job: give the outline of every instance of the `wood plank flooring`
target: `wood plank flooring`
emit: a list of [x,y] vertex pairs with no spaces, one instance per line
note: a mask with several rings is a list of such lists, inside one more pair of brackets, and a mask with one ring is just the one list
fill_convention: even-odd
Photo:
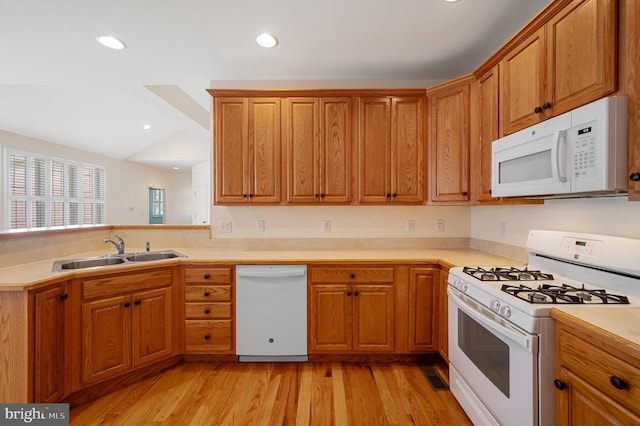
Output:
[[434,391],[417,364],[318,363],[182,363],[174,368],[71,410],[71,425],[296,425],[472,425],[449,390]]

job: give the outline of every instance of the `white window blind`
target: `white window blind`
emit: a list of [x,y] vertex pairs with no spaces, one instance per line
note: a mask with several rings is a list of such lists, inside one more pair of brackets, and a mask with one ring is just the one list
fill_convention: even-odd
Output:
[[8,220],[6,226],[12,230],[39,228],[57,226],[92,225],[105,223],[105,169],[99,166],[79,163],[67,160],[12,150],[8,150],[5,181],[9,187],[7,191]]

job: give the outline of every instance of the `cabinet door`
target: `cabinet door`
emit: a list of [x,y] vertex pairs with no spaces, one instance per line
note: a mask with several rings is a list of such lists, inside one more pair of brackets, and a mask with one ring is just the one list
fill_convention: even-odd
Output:
[[431,115],[430,127],[431,131],[430,166],[431,170],[430,181],[430,199],[434,202],[469,201],[469,96],[470,90],[468,82],[433,94],[429,96]]
[[426,146],[425,139],[424,98],[392,98],[392,107],[391,176],[391,189],[392,201],[400,203],[425,203],[425,152]]
[[497,65],[478,79],[476,88],[477,98],[476,102],[478,114],[475,127],[477,142],[472,144],[472,154],[471,167],[473,171],[475,189],[475,201],[484,202],[496,201],[497,199],[491,196],[491,176],[492,142],[499,138],[499,66]]
[[321,201],[327,203],[350,203],[352,198],[352,153],[353,147],[352,136],[353,132],[352,123],[352,103],[351,98],[320,98],[320,145],[321,149],[320,156],[320,193]]
[[447,293],[448,281],[448,272],[440,272],[438,295],[438,313],[439,317],[438,326],[438,351],[445,361],[448,362],[448,297]]
[[358,201],[364,203],[385,203],[389,201],[391,193],[390,172],[390,148],[391,100],[385,97],[380,98],[359,98],[359,129],[358,152],[359,162]]
[[129,296],[121,296],[82,304],[82,357],[83,361],[82,372],[83,384],[89,384],[98,382],[108,378],[116,376],[130,368],[131,364],[131,300]]
[[247,195],[249,191],[247,179],[249,170],[248,119],[248,100],[244,98],[216,98],[214,105],[214,115],[215,119],[214,134],[215,190],[214,197],[215,203],[244,203],[248,201]]
[[504,58],[501,64],[501,75],[500,96],[502,107],[502,129],[505,135],[509,134],[534,124],[541,120],[542,108],[545,91],[544,85],[545,77],[545,46],[544,27],[525,40]]
[[167,357],[173,354],[173,330],[172,297],[171,288],[164,288],[150,291],[135,293],[131,295],[132,305],[132,365],[135,366]]
[[339,352],[350,351],[352,347],[352,299],[350,285],[318,285],[312,284],[310,288],[309,319],[309,328],[310,352]]
[[394,351],[394,294],[392,285],[353,285],[353,349],[357,351],[373,352]]
[[34,398],[35,402],[57,402],[62,400],[66,393],[66,382],[65,377],[68,371],[66,351],[66,300],[68,296],[65,285],[61,285],[54,288],[40,292],[35,295],[35,393]]
[[435,269],[417,268],[410,269],[409,292],[409,347],[410,351],[429,352],[436,350],[436,327],[438,316],[438,301],[437,297],[439,288],[439,280],[438,282],[439,271]]
[[248,134],[249,146],[249,203],[277,203],[281,201],[280,187],[281,175],[280,160],[281,147],[280,126],[281,122],[280,113],[280,98],[250,98],[248,102],[249,112],[249,130]]
[[320,155],[318,133],[319,129],[318,114],[319,103],[317,98],[290,98],[285,101],[286,155],[286,162],[287,202],[292,203],[300,202],[305,203],[319,202],[320,194],[320,185],[318,180]]
[[553,116],[565,112],[612,93],[616,89],[617,73],[617,2],[613,0],[574,0],[550,20],[546,26],[548,55],[547,66],[547,85],[545,101],[551,102]]
[[619,404],[609,398],[564,367],[559,367],[559,378],[568,386],[563,390],[556,390],[556,426],[580,426],[635,425],[640,424],[640,418]]

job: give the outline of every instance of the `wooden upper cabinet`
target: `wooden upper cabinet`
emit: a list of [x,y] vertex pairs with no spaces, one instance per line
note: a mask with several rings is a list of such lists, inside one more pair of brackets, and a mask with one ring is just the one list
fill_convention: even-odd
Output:
[[430,202],[468,202],[470,198],[469,191],[469,170],[470,94],[471,77],[464,77],[428,91],[430,118],[429,126],[430,130],[429,150],[430,168]]
[[358,154],[359,172],[358,199],[359,203],[370,203],[379,204],[391,202],[409,204],[422,204],[425,200],[425,126],[424,97],[360,97],[358,106],[359,133]]
[[214,199],[217,204],[272,203],[279,203],[281,198],[280,189],[280,98],[216,98],[214,105],[215,190]]
[[501,76],[502,130],[506,135],[548,118],[563,113],[614,92],[617,82],[617,0],[573,0],[557,13],[540,29],[523,40],[503,58]]
[[500,199],[491,196],[491,176],[492,142],[499,138],[499,66],[497,65],[480,77],[472,88],[471,126],[472,130],[471,139],[471,160],[470,164],[472,177],[471,188],[473,200],[480,203],[495,202]]
[[286,178],[287,203],[328,203],[349,204],[352,197],[352,125],[351,98],[347,97],[337,98],[289,98],[284,101],[285,120]]

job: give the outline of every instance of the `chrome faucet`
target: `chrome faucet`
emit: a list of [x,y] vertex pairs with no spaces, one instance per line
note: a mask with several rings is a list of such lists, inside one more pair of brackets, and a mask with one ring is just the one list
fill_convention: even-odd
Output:
[[125,249],[125,245],[124,241],[120,236],[116,235],[115,236],[118,240],[117,244],[115,241],[108,239],[104,239],[103,242],[106,243],[110,243],[114,245],[118,252],[118,254],[124,254]]

